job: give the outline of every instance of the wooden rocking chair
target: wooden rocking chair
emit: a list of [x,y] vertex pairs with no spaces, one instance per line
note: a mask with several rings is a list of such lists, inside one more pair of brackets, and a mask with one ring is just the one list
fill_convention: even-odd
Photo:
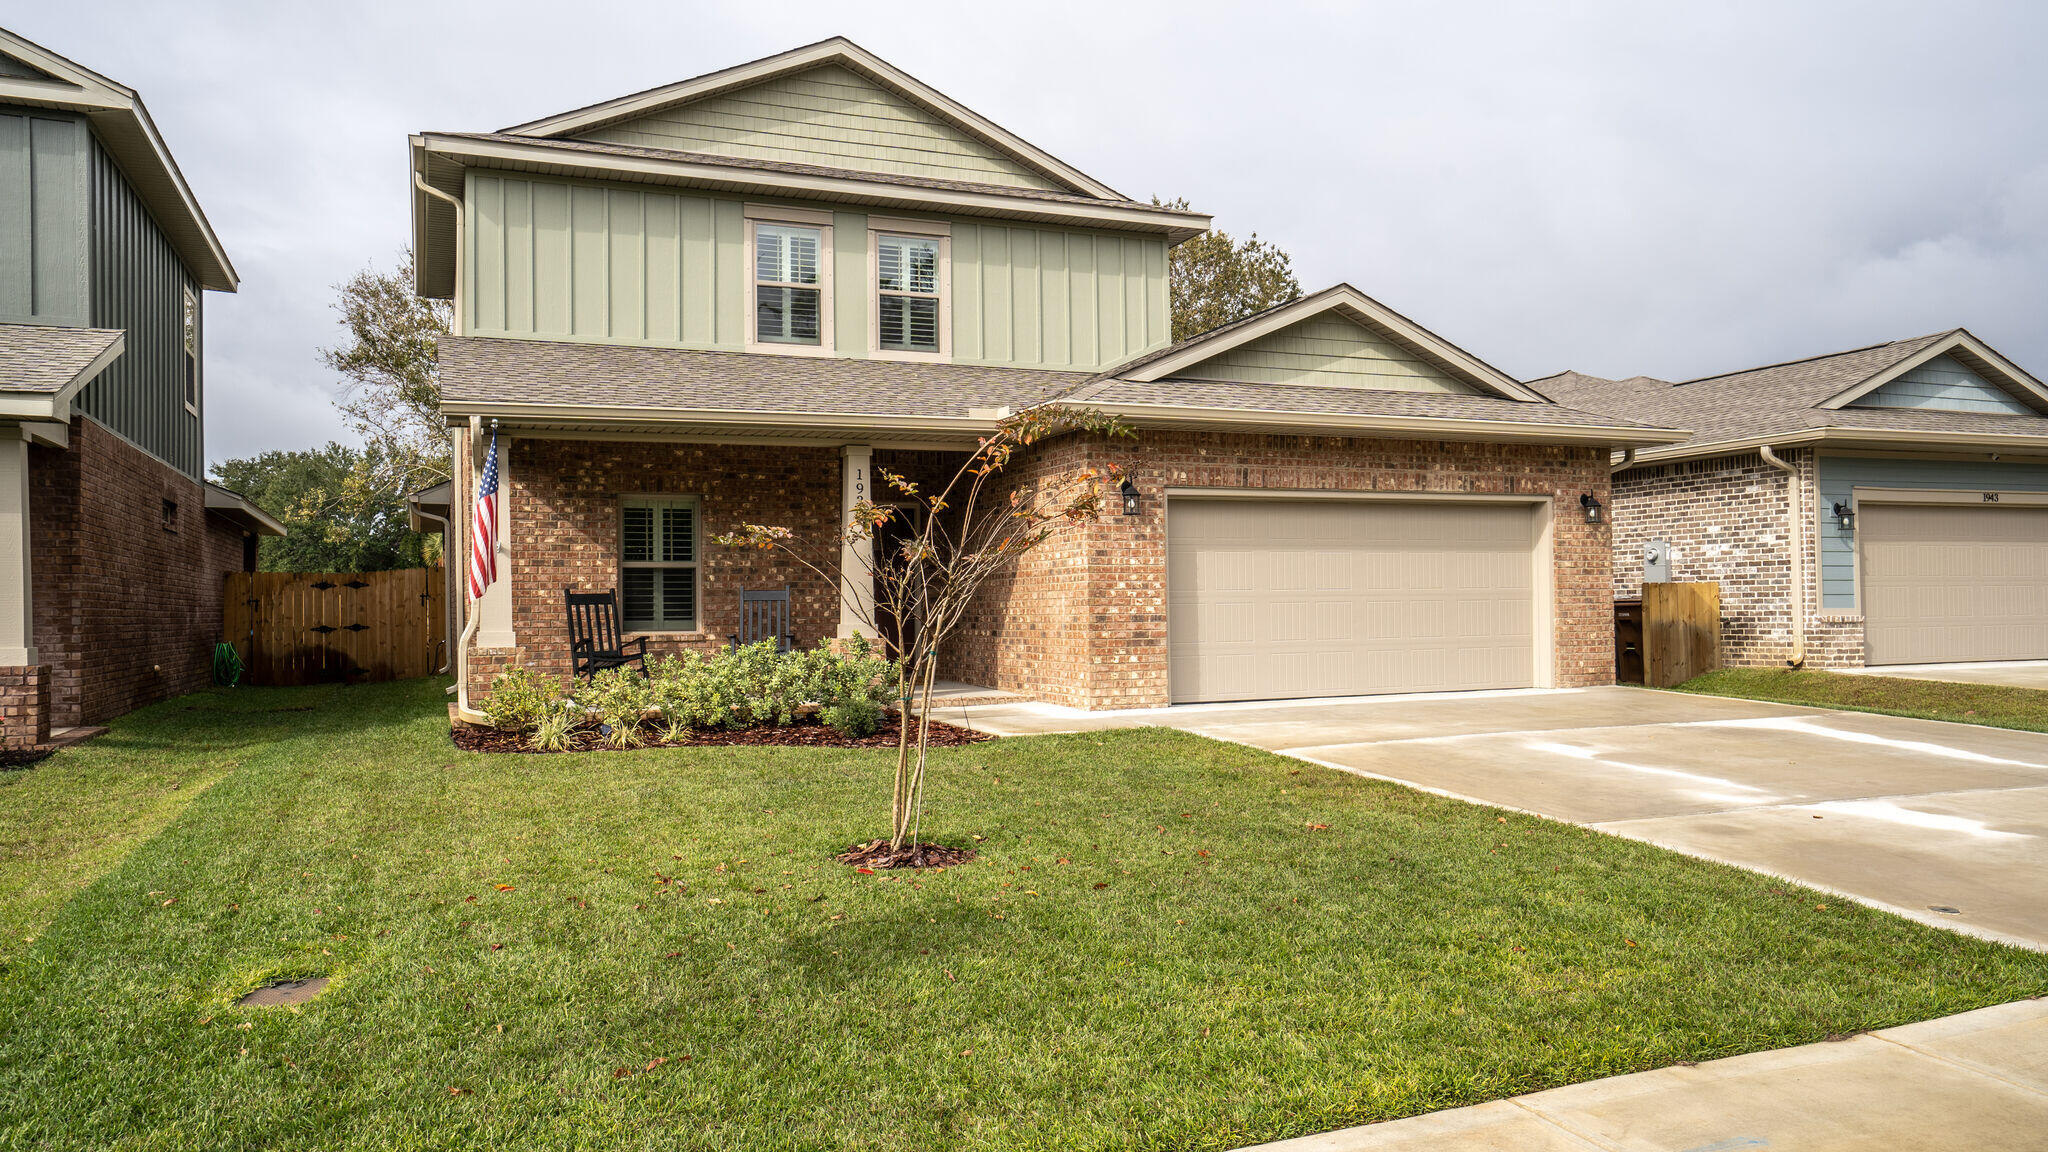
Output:
[[791,591],[788,585],[779,590],[741,591],[741,609],[738,632],[729,635],[733,649],[774,638],[778,654],[788,654],[796,648],[796,639],[791,623]]
[[569,624],[574,675],[590,678],[600,671],[637,663],[645,675],[646,637],[638,637],[629,644],[622,642],[616,589],[598,593],[581,593],[565,588],[565,601]]

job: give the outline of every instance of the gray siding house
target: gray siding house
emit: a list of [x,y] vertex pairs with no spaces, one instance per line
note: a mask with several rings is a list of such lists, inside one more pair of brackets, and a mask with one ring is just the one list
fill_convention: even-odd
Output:
[[52,730],[87,725],[203,683],[220,619],[221,575],[252,564],[254,536],[282,531],[273,519],[204,479],[204,295],[236,289],[236,275],[138,96],[132,90],[0,29],[0,748],[44,744]]
[[1732,664],[1837,667],[2048,658],[2048,386],[1963,329],[1677,383],[1643,377],[1609,380],[1568,372],[1531,383],[1566,404],[1693,429],[1690,440],[1626,455],[1613,480],[1615,594],[1639,596],[1646,547],[1656,543],[1669,555],[1673,580],[1716,580],[1723,585],[1723,654]]

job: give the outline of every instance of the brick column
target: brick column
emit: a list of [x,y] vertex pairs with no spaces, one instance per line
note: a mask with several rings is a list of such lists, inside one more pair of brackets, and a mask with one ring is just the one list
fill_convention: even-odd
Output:
[[48,742],[50,705],[49,692],[50,671],[47,665],[0,667],[0,750],[17,750],[37,747]]

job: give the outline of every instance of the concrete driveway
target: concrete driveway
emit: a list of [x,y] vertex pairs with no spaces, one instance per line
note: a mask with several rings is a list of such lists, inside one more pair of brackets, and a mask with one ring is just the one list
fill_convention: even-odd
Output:
[[1840,670],[1851,674],[1994,685],[2048,690],[2048,660],[1951,664],[1892,665]]
[[1094,714],[1027,702],[973,706],[943,715],[995,733],[1022,734],[1151,725],[1171,727],[1280,752],[1329,767],[1588,826],[1699,856],[1779,875],[1936,925],[2048,950],[2048,735],[1617,687],[1578,690],[1453,694],[1268,704],[1208,705]]

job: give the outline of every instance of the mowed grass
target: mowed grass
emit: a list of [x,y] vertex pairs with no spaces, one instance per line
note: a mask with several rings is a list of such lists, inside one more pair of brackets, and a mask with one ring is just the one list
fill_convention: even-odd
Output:
[[[438,684],[249,692],[188,697],[123,720],[104,746],[66,752],[7,785],[52,811],[122,785],[115,760],[160,745],[159,776],[187,757],[193,781],[225,773],[152,836],[27,933],[0,977],[0,1147],[63,1149],[1223,1148],[1496,1098],[1579,1080],[1813,1040],[2048,993],[2048,957],[1941,932],[1768,879],[1579,829],[1460,803],[1177,732],[1148,730],[1005,741],[936,753],[926,837],[979,846],[981,860],[938,873],[862,876],[828,859],[884,819],[889,754],[800,749],[694,749],[565,756],[483,756],[451,748]],[[232,1006],[262,982],[311,974],[335,977],[325,994],[298,1009]],[[39,858],[76,877],[55,847]]]
[[2006,686],[1801,670],[1741,668],[1716,670],[1676,686],[1681,691],[1975,724],[2048,733],[2048,691]]

